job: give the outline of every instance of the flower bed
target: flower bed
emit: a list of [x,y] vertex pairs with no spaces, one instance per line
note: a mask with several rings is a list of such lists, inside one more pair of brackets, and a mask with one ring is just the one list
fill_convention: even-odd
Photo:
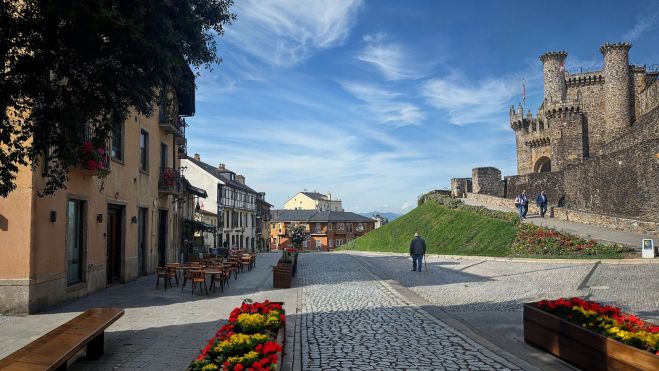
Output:
[[642,321],[637,317],[623,312],[618,308],[576,298],[572,298],[524,304],[524,335],[525,341],[535,345],[581,368],[588,369],[659,369],[659,326]]
[[269,370],[276,369],[281,359],[281,353],[283,349],[283,339],[285,324],[285,313],[281,303],[265,301],[258,303],[244,303],[232,311],[227,324],[221,327],[194,361],[189,365],[189,370],[233,370],[237,371],[246,370]]
[[654,353],[659,355],[659,326],[647,323],[633,315],[622,312],[619,308],[581,299],[576,297],[569,299],[561,299],[550,301],[544,300],[537,303],[538,308],[586,328],[615,339],[623,343]]
[[593,240],[588,240],[569,234],[555,230],[525,223],[518,226],[517,235],[511,249],[512,254],[517,255],[554,255],[585,256],[615,254],[622,254],[630,250],[618,244],[608,245],[599,243]]

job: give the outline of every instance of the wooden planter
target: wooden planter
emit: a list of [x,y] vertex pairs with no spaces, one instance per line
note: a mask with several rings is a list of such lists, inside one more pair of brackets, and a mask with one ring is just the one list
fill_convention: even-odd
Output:
[[536,346],[584,370],[659,370],[659,356],[651,353],[625,344],[570,322],[537,308],[537,302],[523,304],[524,338],[526,342]]
[[293,266],[280,263],[275,267],[273,267],[273,288],[291,288],[291,283],[293,271]]

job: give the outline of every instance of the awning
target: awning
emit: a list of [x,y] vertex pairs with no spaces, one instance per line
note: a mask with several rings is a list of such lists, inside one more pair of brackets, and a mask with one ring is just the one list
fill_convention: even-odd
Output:
[[214,233],[216,229],[213,225],[189,219],[185,219],[184,224],[191,226],[194,230],[199,231],[206,232],[210,232]]
[[196,195],[200,197],[205,198],[207,197],[207,194],[205,190],[191,185],[189,185],[188,188],[188,192],[194,195]]

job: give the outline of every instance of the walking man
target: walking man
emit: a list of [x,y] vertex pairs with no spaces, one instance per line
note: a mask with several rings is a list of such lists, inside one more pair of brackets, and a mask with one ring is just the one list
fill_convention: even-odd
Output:
[[413,262],[413,267],[412,271],[422,272],[423,266],[423,258],[425,254],[426,250],[426,245],[424,240],[420,237],[418,233],[415,233],[414,238],[410,244],[410,254],[412,258]]
[[521,198],[523,202],[523,208],[522,217],[525,219],[528,211],[529,202],[529,199],[527,195],[525,190],[523,190],[521,196]]
[[538,206],[540,211],[539,212],[541,218],[544,218],[544,216],[547,210],[548,200],[547,196],[544,190],[536,197],[536,202]]
[[517,196],[515,200],[515,206],[517,209],[520,220],[523,220],[524,218],[524,202],[521,194]]

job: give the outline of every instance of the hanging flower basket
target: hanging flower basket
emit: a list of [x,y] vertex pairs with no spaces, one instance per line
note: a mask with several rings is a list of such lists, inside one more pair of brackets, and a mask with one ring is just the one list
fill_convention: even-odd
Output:
[[103,179],[110,173],[108,156],[105,148],[96,146],[90,141],[85,141],[82,145],[80,151],[80,166],[83,170],[85,174],[96,176]]

